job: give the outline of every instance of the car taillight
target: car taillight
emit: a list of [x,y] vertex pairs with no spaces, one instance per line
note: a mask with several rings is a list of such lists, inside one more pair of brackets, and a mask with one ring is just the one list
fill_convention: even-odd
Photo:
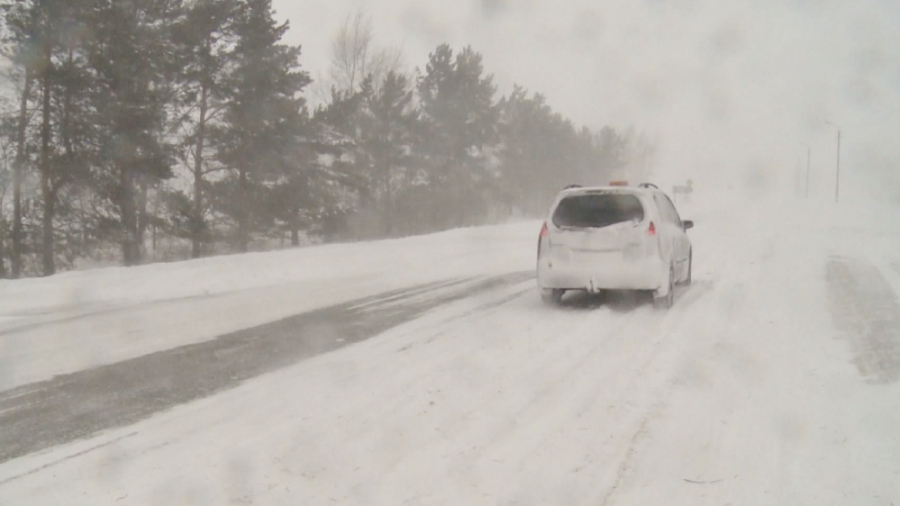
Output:
[[648,234],[652,236],[656,234],[656,229],[655,224],[651,221],[648,228]]
[[542,237],[547,237],[549,234],[549,230],[547,225],[546,222],[542,226],[539,237],[544,238]]

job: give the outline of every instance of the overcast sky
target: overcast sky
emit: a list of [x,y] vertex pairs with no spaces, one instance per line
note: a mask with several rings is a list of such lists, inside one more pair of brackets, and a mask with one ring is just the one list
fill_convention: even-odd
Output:
[[817,196],[833,195],[836,130],[824,121],[840,124],[843,132],[841,166],[848,193],[886,187],[884,183],[900,184],[900,0],[570,0],[565,2],[528,0],[469,0],[447,1],[274,0],[277,15],[292,21],[288,42],[303,45],[302,65],[315,77],[327,76],[330,44],[343,18],[360,7],[371,16],[379,45],[402,46],[408,68],[424,67],[430,52],[443,41],[458,49],[469,44],[483,55],[486,69],[494,74],[500,96],[517,83],[546,95],[551,106],[577,122],[593,128],[634,126],[657,137],[662,148],[656,164],[658,177],[667,182],[694,176],[696,180],[740,185],[763,177],[771,186],[787,187],[799,166],[805,171],[807,144],[812,148],[812,187]]

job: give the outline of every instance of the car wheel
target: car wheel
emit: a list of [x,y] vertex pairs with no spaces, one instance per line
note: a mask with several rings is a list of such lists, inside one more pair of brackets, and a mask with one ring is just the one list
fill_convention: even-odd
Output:
[[654,296],[654,307],[661,309],[670,309],[674,304],[674,299],[675,285],[674,280],[675,278],[674,267],[670,265],[668,280],[668,290],[666,294],[661,296]]
[[565,291],[564,289],[541,289],[541,297],[544,303],[552,305],[557,305],[561,304],[563,295],[564,295]]
[[685,279],[680,283],[683,285],[690,285],[692,281],[692,249],[689,253],[688,266],[687,273]]

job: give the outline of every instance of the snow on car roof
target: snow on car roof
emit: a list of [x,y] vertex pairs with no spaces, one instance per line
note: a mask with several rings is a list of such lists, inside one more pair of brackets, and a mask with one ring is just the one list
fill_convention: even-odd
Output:
[[562,189],[561,193],[570,194],[583,194],[601,192],[613,192],[636,193],[645,193],[655,191],[661,191],[656,188],[641,187],[633,186],[612,186],[607,185],[603,186],[581,186]]

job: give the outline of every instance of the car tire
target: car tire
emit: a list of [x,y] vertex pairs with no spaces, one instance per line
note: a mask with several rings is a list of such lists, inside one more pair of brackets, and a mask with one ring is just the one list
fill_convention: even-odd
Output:
[[674,266],[670,266],[668,280],[668,290],[666,294],[661,296],[657,296],[654,293],[654,307],[660,309],[670,309],[674,304],[674,297],[675,287],[674,278],[675,280]]
[[565,291],[564,289],[541,289],[541,297],[543,302],[550,305],[560,305]]
[[689,253],[687,273],[685,279],[679,284],[686,286],[692,284],[692,249]]

